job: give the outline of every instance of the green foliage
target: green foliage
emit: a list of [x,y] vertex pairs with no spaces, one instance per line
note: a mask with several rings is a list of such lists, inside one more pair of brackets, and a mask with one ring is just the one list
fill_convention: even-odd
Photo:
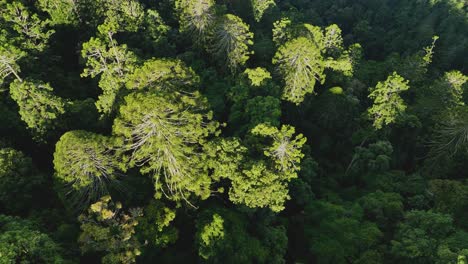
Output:
[[373,122],[373,126],[377,129],[380,129],[390,124],[395,123],[398,117],[406,110],[406,106],[403,100],[400,96],[400,93],[409,89],[408,82],[410,82],[405,80],[395,72],[389,76],[385,82],[379,82],[371,91],[369,98],[373,100],[373,106],[367,110]]
[[275,85],[269,72],[262,68],[256,68],[254,69],[246,69],[242,75],[244,77],[239,80],[239,84],[232,87],[228,95],[229,99],[233,102],[228,122],[230,126],[236,130],[236,135],[240,135],[245,133],[260,123],[268,123],[274,126],[280,126],[280,117],[282,113],[281,102],[278,98],[279,92],[279,86]]
[[278,126],[279,124],[281,113],[281,104],[280,100],[272,96],[257,96],[247,101],[247,103],[245,106],[245,115],[248,121],[249,128],[254,127],[258,124],[265,123],[270,124],[274,126]]
[[468,196],[467,190],[468,192],[467,186],[457,181],[436,179],[430,182],[430,188],[432,193],[433,191],[435,198],[435,208],[439,211],[446,213],[452,213],[457,211],[457,209],[463,209],[463,204],[467,202],[465,198],[467,194]]
[[304,155],[301,151],[302,146],[304,145],[307,139],[301,134],[299,134],[294,137],[295,132],[295,128],[287,125],[283,125],[280,131],[278,128],[263,124],[260,124],[251,130],[252,134],[273,138],[273,144],[264,151],[264,155],[271,158],[275,163],[275,169],[289,175],[288,177],[293,178],[297,178],[297,173],[300,169],[299,165]]
[[468,185],[459,181],[449,180],[436,179],[430,181],[429,185],[431,193],[434,195],[434,209],[439,212],[450,214],[454,217],[454,221],[464,226],[468,218],[466,211],[467,206],[468,208]]
[[86,205],[89,201],[95,200],[107,192],[107,185],[111,182],[117,179],[122,169],[124,169],[117,159],[113,154],[113,150],[116,144],[113,140],[104,136],[84,131],[71,131],[64,134],[57,143],[54,156],[55,179],[62,185],[71,187],[71,191],[77,192],[83,198]]
[[272,32],[272,39],[274,43],[278,46],[279,46],[285,43],[289,39],[292,37],[292,32],[290,32],[290,28],[292,24],[292,23],[291,19],[287,18],[283,18],[279,20],[274,22]]
[[304,37],[301,37],[287,42],[279,48],[272,62],[277,65],[279,70],[283,77],[285,82],[285,87],[283,95],[283,99],[290,101],[298,105],[303,101],[306,94],[314,92],[314,88],[317,81],[323,84],[325,76],[323,72],[325,67],[319,50],[313,42]]
[[242,145],[239,139],[235,138],[223,139],[219,139],[213,140],[204,145],[204,152],[206,155],[206,159],[204,162],[206,170],[212,170],[211,178],[218,181],[222,178],[229,178],[233,177],[239,173],[239,168],[243,165],[244,159],[245,154],[246,156],[247,148]]
[[209,198],[211,180],[206,173],[201,170],[203,155],[198,150],[206,141],[207,137],[215,133],[218,124],[211,121],[211,114],[203,108],[203,99],[197,93],[174,98],[173,94],[168,95],[149,93],[136,93],[128,95],[125,99],[125,103],[120,109],[120,113],[114,124],[113,130],[114,134],[125,139],[124,150],[129,153],[129,166],[141,167],[141,172],[152,176],[155,181],[156,197],[161,197],[161,193],[175,201],[188,200],[191,194],[204,199]]
[[107,8],[106,14],[106,18],[103,24],[118,24],[117,31],[123,31],[134,32],[138,30],[140,26],[143,22],[144,17],[144,13],[143,6],[138,1],[134,0],[117,0],[119,1],[106,0]]
[[65,263],[65,260],[62,256],[62,249],[46,234],[39,231],[32,222],[14,217],[2,215],[0,215],[0,258],[2,263],[49,263],[56,264]]
[[175,0],[175,8],[177,12],[179,17],[180,29],[183,32],[187,32],[191,34],[196,38],[194,39],[204,40],[207,36],[211,30],[214,24],[216,19],[215,10],[215,1],[211,0]]
[[199,78],[192,69],[188,67],[180,60],[166,59],[152,59],[145,62],[142,66],[135,69],[133,73],[128,78],[126,85],[128,89],[142,90],[144,89],[148,90],[173,92],[182,91],[189,91],[199,82]]
[[323,41],[323,45],[327,50],[331,50],[332,53],[335,50],[342,50],[343,48],[343,43],[342,32],[340,28],[335,24],[333,24],[325,28]]
[[317,82],[324,84],[326,76],[324,70],[329,69],[340,72],[347,76],[352,76],[353,70],[352,56],[354,45],[350,51],[345,51],[343,47],[343,40],[341,34],[341,29],[336,25],[331,25],[323,30],[319,27],[308,24],[304,24],[299,26],[293,26],[290,20],[284,19],[275,23],[273,31],[273,40],[280,46],[277,51],[273,59],[273,64],[276,65],[284,80],[285,84],[283,95],[283,99],[299,105],[307,94],[314,93],[314,89]]
[[[244,215],[233,210],[222,209],[214,207],[213,209],[201,211],[196,223],[197,231],[195,240],[198,251],[204,262],[211,263],[218,263],[222,262],[231,264],[238,263],[284,263],[284,255],[287,242],[286,231],[282,226],[275,227],[268,223],[264,223],[260,222],[254,223],[247,218]],[[259,235],[254,235],[256,230]]]
[[[76,15],[80,23],[84,23],[94,28],[95,28],[103,24],[112,24],[116,26],[116,32],[136,32],[143,23],[145,13],[142,5],[139,1],[133,0],[74,0],[73,4]],[[59,0],[63,2],[67,0]]]
[[363,197],[359,199],[359,203],[364,211],[364,216],[369,220],[377,223],[379,227],[384,228],[388,226],[386,225],[391,225],[402,218],[403,214],[403,198],[397,193],[386,193],[379,190],[375,192],[370,193]]
[[48,46],[48,40],[53,33],[54,35],[54,30],[48,30],[49,20],[41,20],[38,15],[33,13],[20,1],[15,1],[4,3],[0,2],[0,23],[11,29],[13,33],[9,37],[13,42],[18,43],[21,48],[33,51],[42,51]]
[[64,114],[65,100],[53,94],[53,88],[48,83],[44,83],[37,81],[30,81],[28,80],[24,81],[16,80],[10,84],[10,92],[11,98],[19,105],[19,113],[22,120],[26,123],[28,128],[30,129],[40,137],[46,134],[50,130],[52,130],[57,125],[57,121],[60,116]]
[[198,242],[199,246],[199,254],[202,258],[207,259],[214,256],[214,252],[210,250],[217,244],[222,242],[224,238],[224,231],[223,225],[224,221],[222,217],[218,214],[214,214],[212,221],[197,229],[201,232],[195,236],[201,241]]
[[265,69],[260,67],[256,67],[258,68],[251,69],[247,69],[243,72],[248,76],[248,78],[250,81],[250,85],[255,86],[262,86],[260,85],[264,84],[265,80],[268,80],[272,78],[270,73]]
[[80,246],[82,253],[103,251],[107,254],[102,258],[102,263],[136,263],[136,257],[141,254],[139,241],[135,238],[135,228],[138,224],[137,218],[142,215],[141,209],[132,209],[129,215],[122,211],[122,205],[118,202],[114,203],[109,196],[104,196],[97,202],[91,205],[87,212],[79,217],[82,232],[79,237]]
[[232,202],[239,204],[244,204],[251,208],[260,207],[258,208],[268,207],[273,211],[278,212],[283,210],[285,201],[289,199],[287,184],[288,179],[287,176],[269,170],[263,162],[253,163],[251,168],[242,171],[242,174],[236,175],[231,175],[232,187],[229,192],[229,197]]
[[340,87],[333,87],[328,90],[333,94],[334,94],[338,95],[343,94],[343,89]]
[[453,111],[449,112],[442,116],[443,119],[432,135],[431,141],[429,145],[431,148],[429,152],[429,156],[432,160],[441,158],[442,157],[452,157],[459,153],[465,153],[466,148],[468,147],[467,140],[468,126],[466,117],[468,113],[464,107],[456,107]]
[[265,124],[261,124],[252,129],[252,134],[271,138],[273,142],[269,147],[264,150],[264,155],[272,161],[267,163],[261,161],[248,163],[242,171],[242,173],[233,174],[229,177],[232,182],[232,187],[229,192],[230,200],[235,203],[242,203],[252,208],[259,207],[269,207],[272,211],[277,212],[283,210],[285,201],[289,199],[287,183],[292,179],[297,177],[297,173],[300,169],[299,164],[304,155],[302,154],[301,149],[306,140],[301,134],[294,136],[295,130],[292,126],[282,126],[281,130]]
[[357,260],[361,253],[366,253],[371,249],[376,246],[382,236],[381,232],[375,224],[371,222],[362,221],[362,209],[356,206],[350,208],[324,201],[314,201],[307,206],[305,210],[305,220],[307,224],[304,231],[307,238],[308,247],[317,257],[317,263],[346,263],[349,261]]
[[375,173],[384,172],[390,169],[391,156],[393,152],[393,148],[390,142],[386,141],[380,141],[371,144],[367,147],[360,146],[356,147],[354,153],[353,158],[348,168],[352,173],[357,174],[368,172],[371,173]]
[[265,12],[266,11],[270,8],[276,6],[276,4],[274,0],[251,0],[251,3],[253,10],[254,17],[257,22],[259,22],[262,18]]
[[81,52],[82,57],[86,60],[86,67],[81,75],[83,77],[95,77],[101,75],[99,83],[99,87],[103,90],[103,94],[99,96],[96,106],[101,113],[108,114],[112,112],[116,109],[116,103],[119,91],[125,84],[128,77],[133,71],[136,62],[136,58],[134,54],[128,50],[126,45],[118,45],[113,36],[116,32],[115,24],[110,24],[108,28],[106,24],[100,28],[101,34],[105,35],[105,39],[96,38],[92,38],[87,42],[84,43]]
[[429,65],[432,61],[436,41],[439,39],[439,36],[433,36],[432,41],[433,39],[431,46],[426,47],[424,48],[425,54],[423,58],[423,60],[425,65]]
[[[466,5],[464,0],[370,0],[278,0],[0,0],[0,187],[0,263],[245,263],[466,264],[468,256],[468,184],[466,175],[468,154],[467,34]],[[25,220],[2,215],[21,215]]]
[[171,28],[164,21],[159,13],[155,10],[150,9],[146,11],[146,16],[145,14],[144,21],[145,33],[149,34],[149,38],[150,37],[152,41],[158,42],[162,40],[167,34],[170,30]]
[[161,202],[156,200],[152,200],[148,206],[144,210],[144,215],[138,218],[138,225],[136,228],[137,235],[138,235],[151,244],[160,247],[166,247],[173,243],[177,240],[178,236],[178,231],[175,227],[169,226],[176,216],[176,211],[166,206]]
[[[453,115],[453,110],[458,111],[455,109],[464,105],[463,95],[464,85],[468,81],[468,77],[457,71],[451,71],[445,73],[442,77],[435,81],[430,86],[419,88],[417,95],[417,101],[416,110],[419,116],[423,119],[429,119],[433,122],[439,123],[443,122],[447,119],[447,115]],[[428,104],[434,105],[429,109],[424,106]]]
[[55,24],[76,25],[78,22],[78,10],[77,1],[71,0],[39,0],[37,3],[38,7],[43,11],[47,12],[51,18],[51,23],[55,25]]
[[449,71],[451,72],[446,72],[443,78],[444,83],[447,91],[449,95],[447,99],[445,99],[451,103],[451,104],[456,105],[465,105],[462,101],[463,91],[463,87],[466,82],[468,82],[468,76],[465,75],[458,71]]
[[9,75],[14,75],[17,80],[22,81],[22,79],[19,75],[20,71],[21,71],[19,66],[16,62],[26,55],[26,53],[12,45],[6,45],[0,45],[0,87]]
[[45,181],[44,175],[41,175],[34,167],[30,158],[26,157],[23,153],[10,148],[0,148],[0,207],[7,212],[14,213],[23,213],[32,207],[37,196],[41,194],[40,191],[44,187]]
[[466,264],[466,257],[462,255],[459,255],[457,259],[457,264]]
[[[394,240],[392,240],[392,253],[406,261],[418,261],[422,263],[432,260],[437,260],[441,258],[439,251],[440,247],[444,245],[444,239],[453,233],[452,218],[448,215],[422,211],[410,211],[405,214],[405,220],[399,224]],[[450,261],[454,261],[458,258],[456,256]]]
[[250,55],[254,53],[249,50],[249,46],[253,45],[253,34],[249,30],[249,26],[243,22],[241,18],[231,14],[227,14],[220,18],[214,29],[212,40],[209,50],[216,56],[220,65],[228,67],[232,72],[236,72],[238,68],[245,65]]

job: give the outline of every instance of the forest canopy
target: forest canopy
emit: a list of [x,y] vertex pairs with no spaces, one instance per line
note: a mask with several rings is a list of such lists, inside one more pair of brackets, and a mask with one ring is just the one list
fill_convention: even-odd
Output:
[[0,263],[321,263],[346,264],[400,263],[468,264],[468,3],[463,0],[9,0],[0,0]]

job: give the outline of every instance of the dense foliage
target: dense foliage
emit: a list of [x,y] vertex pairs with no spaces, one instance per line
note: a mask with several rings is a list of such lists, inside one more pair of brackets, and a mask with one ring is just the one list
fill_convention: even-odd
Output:
[[0,263],[353,263],[357,264],[400,263],[468,264],[468,20],[468,3],[464,0],[21,0],[0,0],[0,221]]

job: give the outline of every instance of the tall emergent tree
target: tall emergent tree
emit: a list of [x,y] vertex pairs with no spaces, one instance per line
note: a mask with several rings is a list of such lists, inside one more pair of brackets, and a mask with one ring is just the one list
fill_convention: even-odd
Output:
[[245,64],[253,52],[249,50],[249,46],[253,45],[253,34],[249,30],[249,26],[243,22],[241,18],[231,14],[226,14],[219,19],[215,27],[211,41],[212,42],[210,50],[218,59],[222,66],[226,65],[232,72],[236,72],[237,69]]
[[284,99],[298,104],[302,102],[306,94],[313,92],[316,82],[323,84],[325,80],[325,74],[323,73],[325,65],[320,51],[316,45],[310,40],[304,37],[300,37],[287,42],[279,48],[274,58],[273,63],[278,65],[279,72],[284,76],[285,86],[283,96]]
[[280,129],[264,124],[257,125],[252,131],[252,134],[272,138],[272,144],[264,150],[264,155],[272,159],[275,164],[275,169],[288,175],[292,178],[297,177],[297,173],[300,169],[299,165],[304,155],[301,151],[302,146],[306,143],[307,139],[301,134],[294,136],[296,132],[294,127],[287,125],[283,125]]
[[151,174],[155,181],[155,188],[157,192],[157,197],[161,197],[161,193],[176,201],[187,200],[192,194],[205,199],[209,197],[211,181],[207,174],[199,169],[202,165],[201,160],[203,155],[199,150],[209,136],[216,132],[218,124],[212,121],[211,113],[206,110],[204,99],[197,93],[183,95],[149,92],[144,93],[132,93],[125,98],[125,104],[121,106],[118,118],[114,122],[113,131],[115,135],[125,139],[124,150],[130,153],[129,158],[130,166],[141,167],[141,172]]
[[373,124],[376,129],[380,129],[385,126],[395,122],[398,116],[405,112],[406,106],[403,100],[400,96],[400,93],[409,89],[408,81],[406,80],[395,72],[389,76],[385,82],[379,82],[376,87],[371,89],[369,96],[374,102],[372,107],[367,110],[373,121]]
[[71,131],[64,134],[57,143],[54,155],[55,178],[62,185],[71,187],[72,191],[79,195],[78,202],[86,204],[100,197],[107,192],[107,186],[111,181],[116,180],[124,168],[113,153],[116,144],[113,139],[100,135],[84,131]]
[[203,42],[209,35],[213,27],[216,20],[215,4],[215,0],[175,0],[175,8],[178,14],[179,18],[180,28],[181,32],[186,32],[192,34],[196,40]]
[[274,40],[279,47],[273,59],[273,63],[277,66],[278,70],[283,77],[285,86],[282,98],[298,105],[303,101],[306,94],[313,93],[316,83],[324,84],[326,76],[324,70],[328,68],[332,70],[337,71],[349,76],[352,75],[353,69],[352,59],[348,51],[344,50],[341,31],[337,25],[331,25],[323,30],[319,27],[308,24],[293,26],[289,20],[284,19],[275,23],[275,27],[273,30]]
[[270,160],[266,161],[263,160],[248,162],[240,173],[234,173],[229,176],[232,182],[232,187],[229,192],[230,200],[237,204],[241,203],[253,208],[258,207],[268,207],[273,211],[278,212],[284,209],[284,202],[290,198],[288,194],[288,182],[297,177],[297,173],[300,169],[299,165],[304,155],[300,150],[306,141],[302,134],[294,136],[295,130],[293,127],[284,125],[279,129],[266,124],[259,124],[252,130],[252,134],[270,138],[272,142],[270,146],[264,149],[264,155]]

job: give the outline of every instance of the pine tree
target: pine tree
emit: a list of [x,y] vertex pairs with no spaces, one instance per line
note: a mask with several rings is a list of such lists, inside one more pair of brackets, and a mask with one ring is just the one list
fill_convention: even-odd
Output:
[[108,185],[122,176],[122,172],[125,168],[118,160],[114,150],[116,143],[113,139],[100,135],[84,131],[71,131],[64,134],[57,143],[54,155],[55,178],[58,183],[65,188],[69,186],[71,190],[65,190],[74,195],[72,202],[80,203],[77,206],[87,205],[108,192]]
[[181,32],[186,32],[194,36],[195,40],[203,42],[209,35],[215,23],[216,19],[215,5],[215,1],[211,0],[175,0],[175,8],[177,12],[179,17],[180,29]]
[[152,176],[155,181],[155,187],[158,198],[163,194],[169,198],[178,201],[184,200],[189,202],[189,197],[193,194],[203,199],[209,198],[211,181],[206,172],[200,169],[203,154],[198,149],[205,144],[207,137],[214,134],[217,128],[217,123],[211,121],[211,114],[203,108],[203,99],[196,93],[191,95],[179,96],[173,94],[143,93],[132,93],[125,98],[125,104],[121,106],[119,115],[114,124],[113,131],[115,135],[126,139],[123,149],[129,153],[130,166],[141,167],[141,172]]
[[222,66],[227,66],[232,72],[236,72],[238,68],[245,64],[253,52],[248,49],[253,43],[253,34],[249,30],[249,26],[243,22],[241,18],[231,14],[227,14],[220,18],[215,27],[211,41],[212,43],[209,49],[217,58]]

